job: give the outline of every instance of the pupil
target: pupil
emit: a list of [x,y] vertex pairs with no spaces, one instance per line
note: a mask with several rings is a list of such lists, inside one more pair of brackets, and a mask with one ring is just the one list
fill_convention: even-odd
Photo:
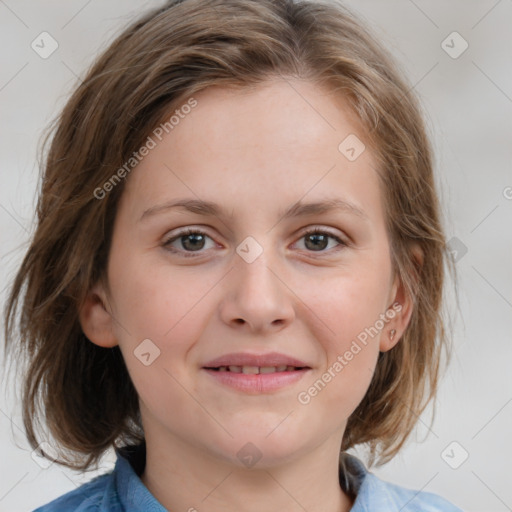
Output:
[[[306,236],[306,247],[313,250],[324,249],[327,247],[328,239],[329,238],[325,235],[319,234],[315,234],[311,235]],[[308,247],[308,240],[313,240],[314,238],[317,242],[314,242],[312,246]]]
[[[204,242],[203,235],[199,234],[189,234],[182,238],[182,245],[184,249],[192,250],[196,249],[200,249],[204,246]],[[189,243],[192,242],[191,244]]]

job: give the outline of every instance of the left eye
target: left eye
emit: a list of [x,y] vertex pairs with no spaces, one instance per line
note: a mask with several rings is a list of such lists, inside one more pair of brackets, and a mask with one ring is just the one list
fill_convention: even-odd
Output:
[[[209,239],[212,243],[209,248],[213,248],[216,245],[212,238],[202,231],[190,229],[177,234],[166,241],[163,245],[165,248],[174,253],[182,253],[185,257],[196,256],[192,253],[200,253],[202,249],[205,249],[206,239]],[[313,252],[325,252],[329,245],[330,240],[336,242],[335,250],[336,250],[348,245],[338,237],[326,231],[319,229],[314,229],[302,234],[300,240],[304,239],[306,250]],[[180,247],[175,247],[177,242]]]
[[328,232],[317,229],[304,233],[301,237],[301,240],[305,238],[305,244],[306,248],[315,252],[325,252],[324,249],[326,249],[329,244],[329,239],[336,241],[338,245],[345,246],[346,244],[338,237]]

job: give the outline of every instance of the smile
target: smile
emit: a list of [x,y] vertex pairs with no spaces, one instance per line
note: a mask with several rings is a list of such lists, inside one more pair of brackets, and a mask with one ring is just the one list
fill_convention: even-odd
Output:
[[231,366],[233,365],[214,368],[203,368],[218,384],[247,393],[254,394],[268,393],[280,390],[293,384],[301,380],[304,376],[311,368],[307,367],[281,366],[274,367],[240,366]]
[[273,366],[260,367],[254,366],[241,366],[232,365],[228,366],[221,366],[217,368],[207,368],[216,371],[224,372],[227,371],[235,373],[252,374],[264,374],[280,372],[287,372],[299,370],[303,369],[303,367],[285,366],[287,365]]

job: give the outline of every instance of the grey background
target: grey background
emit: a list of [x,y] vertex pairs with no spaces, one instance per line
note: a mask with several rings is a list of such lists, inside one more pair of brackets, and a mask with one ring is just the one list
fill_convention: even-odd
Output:
[[[430,407],[420,419],[414,436],[398,457],[384,467],[372,470],[379,476],[402,486],[438,493],[468,512],[499,512],[512,510],[511,462],[512,446],[510,435],[512,423],[511,321],[512,315],[512,139],[512,0],[489,1],[351,0],[345,3],[361,14],[400,61],[424,106],[436,151],[436,164],[449,237],[460,258],[457,264],[460,311],[451,306],[455,319],[453,361],[441,385],[434,424],[430,427]],[[1,307],[5,304],[6,287],[22,257],[32,226],[38,171],[35,152],[43,129],[63,105],[73,87],[101,49],[138,12],[161,3],[129,0],[51,0],[39,2],[0,0],[0,173],[0,251]],[[0,404],[0,511],[29,511],[89,480],[95,473],[81,475],[56,465],[43,468],[33,460],[23,434],[19,405],[12,382],[5,382]],[[42,59],[30,46],[42,31],[48,31],[60,46],[48,59]],[[462,48],[460,39],[446,38],[456,30],[470,46],[457,59],[446,52],[441,44],[453,46],[452,52]],[[109,469],[114,459],[108,454],[101,466]],[[456,469],[450,468],[459,464],[467,452],[469,458]]]

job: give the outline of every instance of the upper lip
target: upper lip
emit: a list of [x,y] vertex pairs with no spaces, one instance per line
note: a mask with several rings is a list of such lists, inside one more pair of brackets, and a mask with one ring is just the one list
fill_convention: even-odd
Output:
[[262,354],[254,354],[238,352],[223,355],[208,362],[202,367],[207,368],[214,368],[222,366],[243,366],[266,367],[288,366],[301,367],[309,367],[306,363],[300,360],[282,353],[273,352]]

